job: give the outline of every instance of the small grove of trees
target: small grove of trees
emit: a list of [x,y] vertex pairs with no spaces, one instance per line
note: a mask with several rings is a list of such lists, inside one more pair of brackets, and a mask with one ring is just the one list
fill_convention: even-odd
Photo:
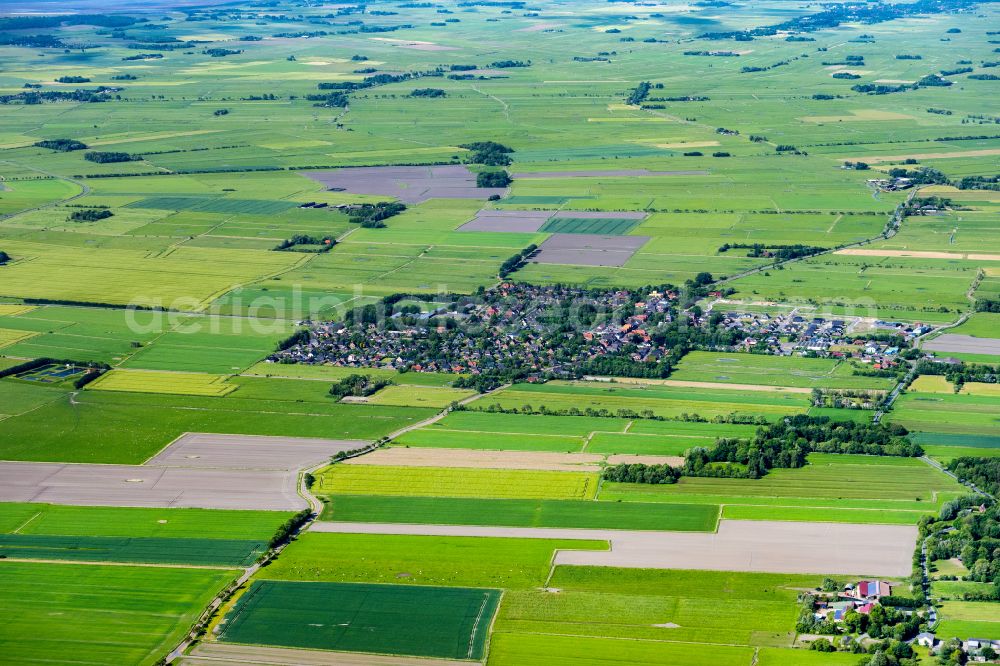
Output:
[[138,161],[142,160],[142,156],[121,152],[90,151],[84,154],[84,159],[91,162],[98,163],[115,163],[133,161]]
[[61,152],[68,152],[78,150],[86,149],[87,145],[79,141],[70,139],[53,139],[38,141],[32,146],[39,147]]
[[498,188],[507,187],[512,181],[508,173],[502,169],[498,171],[485,171],[477,173],[476,181],[477,187],[486,188]]
[[747,478],[761,478],[772,468],[797,468],[805,465],[808,453],[813,452],[915,457],[923,455],[923,448],[908,439],[906,429],[896,424],[841,422],[833,422],[827,417],[796,415],[773,424],[762,426],[752,439],[719,439],[711,449],[698,447],[688,452],[684,467],[684,474],[694,476],[737,476]]
[[68,218],[68,221],[79,222],[94,222],[114,216],[110,210],[104,209],[85,209],[83,210],[73,211]]
[[657,484],[675,484],[680,476],[680,471],[668,465],[650,465],[639,463],[633,464],[621,464],[605,467],[601,475],[604,480],[615,482]]
[[435,88],[419,88],[414,90],[410,93],[410,97],[416,97],[439,98],[447,96],[446,90]]
[[61,83],[87,83],[91,81],[91,79],[81,76],[77,76],[70,75],[66,76],[62,76],[55,79],[56,82]]
[[718,252],[724,253],[731,249],[750,249],[746,256],[756,258],[767,257],[782,261],[819,254],[825,252],[827,248],[797,244],[791,245],[768,245],[757,243],[752,244],[740,243],[726,243],[718,248]]
[[384,220],[399,214],[406,209],[406,205],[399,202],[378,202],[374,204],[362,204],[352,208],[349,222],[358,224],[363,228],[385,228]]
[[392,380],[381,378],[375,378],[368,375],[356,374],[352,374],[332,384],[329,394],[338,400],[348,396],[359,397],[366,397],[372,395],[383,388],[393,384]]
[[4,265],[10,261],[11,261],[11,257],[8,253],[4,251],[0,251],[0,266]]
[[1000,299],[981,297],[976,299],[974,306],[975,310],[979,312],[1000,313]]
[[514,152],[512,148],[493,141],[485,141],[464,144],[460,144],[459,147],[469,150],[471,153],[468,158],[469,162],[491,166],[508,166],[511,162],[510,154]]
[[224,48],[210,48],[202,51],[202,54],[212,57],[225,57],[225,56],[241,54],[244,52],[242,49],[236,50]]
[[321,238],[309,235],[297,234],[283,241],[272,249],[276,251],[288,251],[305,252],[324,253],[329,251],[336,243],[335,239],[330,236],[325,236]]
[[298,330],[276,344],[276,351],[284,351],[298,345],[307,344],[310,340],[310,333],[308,329],[303,328]]

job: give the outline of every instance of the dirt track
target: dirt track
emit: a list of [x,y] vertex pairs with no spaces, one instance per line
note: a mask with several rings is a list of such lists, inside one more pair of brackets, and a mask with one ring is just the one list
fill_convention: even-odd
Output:
[[209,642],[200,644],[188,655],[175,662],[181,666],[381,666],[467,666],[473,662],[423,658],[414,658],[306,649],[277,648]]
[[347,533],[608,540],[611,545],[610,551],[558,551],[554,564],[609,567],[864,575],[900,578],[909,574],[917,535],[916,527],[903,526],[761,521],[731,521],[723,520],[717,533],[649,532],[575,529],[529,528],[317,522],[311,526],[310,531]]

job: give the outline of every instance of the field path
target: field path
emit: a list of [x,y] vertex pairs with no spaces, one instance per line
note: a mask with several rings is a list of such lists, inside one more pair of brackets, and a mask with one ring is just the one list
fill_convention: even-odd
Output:
[[[451,405],[437,414],[422,421],[407,426],[389,434],[385,438],[386,441],[391,441],[409,432],[440,421],[452,411]],[[463,406],[481,398],[510,387],[510,384],[504,384],[481,394],[478,393],[461,400],[456,404]]]
[[6,163],[24,167],[38,172],[55,179],[71,183],[81,188],[80,192],[67,198],[39,205],[34,207],[3,215],[0,215],[0,220],[8,219],[23,214],[40,210],[59,205],[65,204],[90,194],[91,188],[84,183],[71,178],[46,171],[34,167],[4,160]]
[[609,551],[560,550],[555,556],[554,565],[792,573],[861,575],[896,577],[909,575],[918,532],[914,526],[722,520],[716,533],[634,531],[598,529],[530,528],[375,523],[315,522],[308,529],[313,532],[441,536],[602,540],[611,542]]

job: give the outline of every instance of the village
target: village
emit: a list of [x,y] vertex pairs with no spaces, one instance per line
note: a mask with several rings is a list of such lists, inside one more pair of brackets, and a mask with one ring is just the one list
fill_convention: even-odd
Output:
[[668,286],[638,290],[591,290],[557,285],[539,286],[505,282],[494,289],[442,303],[413,298],[398,298],[375,318],[349,315],[344,322],[299,322],[310,330],[309,340],[272,354],[270,362],[316,364],[361,368],[375,367],[418,372],[516,375],[529,381],[549,377],[575,377],[581,368],[601,357],[618,357],[629,363],[659,367],[681,338],[692,348],[789,356],[794,354],[855,360],[877,371],[892,371],[900,367],[900,356],[909,342],[933,329],[928,325],[865,320],[859,317],[830,318],[800,314],[798,308],[783,314],[693,309],[680,312],[677,291]]
[[271,362],[325,364],[346,367],[379,367],[418,372],[520,374],[531,378],[543,375],[570,376],[577,365],[601,355],[626,353],[635,361],[652,362],[662,357],[666,349],[652,341],[650,332],[674,320],[675,291],[651,289],[642,293],[626,290],[593,291],[563,286],[533,286],[507,282],[477,297],[462,297],[446,305],[423,310],[406,298],[395,303],[394,311],[378,322],[302,322],[311,329],[308,343],[297,345],[272,355]]

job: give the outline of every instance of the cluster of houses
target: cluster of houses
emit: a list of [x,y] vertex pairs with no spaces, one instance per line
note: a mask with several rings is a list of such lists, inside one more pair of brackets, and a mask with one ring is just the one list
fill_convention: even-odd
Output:
[[[865,615],[870,614],[873,609],[884,598],[892,595],[895,583],[879,580],[861,580],[854,584],[849,584],[837,593],[816,599],[814,609],[814,616],[817,620],[824,621],[842,622],[849,611]],[[961,642],[961,647],[971,662],[987,662],[982,650],[989,648],[1000,655],[1000,640],[969,638]],[[933,651],[943,644],[934,633],[922,632],[913,639],[914,643]],[[929,618],[931,625],[937,620],[932,608]]]
[[[857,332],[863,322],[866,329],[871,323],[858,317],[837,319],[818,316],[803,316],[794,311],[784,314],[726,312],[721,326],[740,332],[743,338],[738,346],[743,349],[780,355],[790,355],[794,353],[808,353],[835,358],[852,358],[871,365],[875,369],[889,369],[898,365],[899,343],[876,341],[863,337]],[[904,342],[930,331],[931,327],[920,324],[908,325],[875,322],[875,331],[897,333]]]
[[866,181],[869,187],[888,192],[905,190],[913,187],[913,182],[911,178],[903,177],[893,177],[881,179],[869,179]]
[[404,300],[397,302],[395,310],[385,321],[360,323],[328,322],[305,322],[311,328],[309,341],[271,355],[270,361],[333,365],[344,367],[379,367],[414,371],[481,374],[487,372],[525,372],[530,376],[572,374],[573,365],[604,355],[626,353],[638,361],[655,361],[668,351],[651,340],[650,331],[672,318],[671,307],[678,297],[674,292],[652,290],[642,294],[628,290],[595,291],[563,286],[541,286],[505,283],[476,297],[464,297],[440,307],[421,310]]
[[886,581],[872,580],[862,580],[855,584],[848,584],[835,597],[821,598],[816,601],[814,612],[816,619],[838,622],[842,621],[848,612],[853,611],[866,616],[879,602],[882,597],[891,596],[894,585]]

